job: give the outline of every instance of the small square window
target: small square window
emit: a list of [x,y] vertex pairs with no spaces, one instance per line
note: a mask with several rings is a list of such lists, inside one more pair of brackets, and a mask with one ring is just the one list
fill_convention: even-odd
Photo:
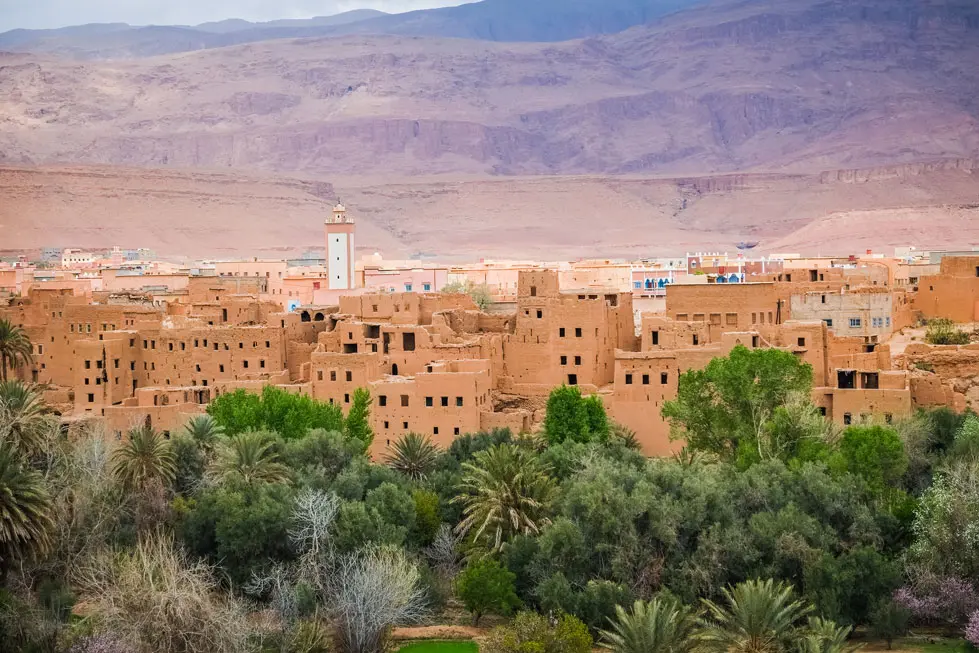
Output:
[[401,395],[401,406],[404,407],[408,407],[409,405],[409,396],[407,395]]
[[459,396],[460,397],[456,397],[456,406],[458,407],[462,407],[463,405],[463,397]]
[[330,373],[330,381],[336,381],[337,378],[335,370],[331,370]]
[[579,337],[578,338],[582,337],[582,330],[579,326],[579,328],[575,328],[575,337]]
[[352,382],[352,371],[348,370],[346,371],[345,372],[345,378],[347,382]]
[[627,373],[626,375],[625,373],[625,384],[630,386],[633,382],[633,376],[631,373]]
[[543,314],[542,310],[538,309],[536,312],[536,315],[538,319],[541,319],[543,315]]
[[662,386],[668,384],[668,373],[666,372],[661,372],[660,376],[660,380]]
[[438,435],[439,433],[439,428],[436,426],[437,427],[433,427],[433,435]]
[[458,427],[454,427],[453,432],[453,434],[457,436],[460,435],[460,428]]
[[445,396],[441,397],[441,406],[446,408],[449,404],[449,397]]
[[567,357],[566,355],[562,355],[561,357],[560,355],[560,363],[562,366],[567,365]]
[[559,328],[559,337],[565,337],[565,331],[566,331],[564,327],[560,327],[562,328]]
[[385,395],[379,395],[378,400],[379,406],[383,407],[387,405],[387,396]]
[[434,403],[433,397],[429,396],[425,398],[425,403],[426,407],[431,407],[434,405],[433,401]]
[[345,393],[344,396],[344,402],[346,403],[350,403],[350,395],[347,393]]
[[403,427],[406,431],[409,427],[409,425],[407,421],[406,421],[404,422],[403,423]]
[[643,374],[642,377],[642,384],[645,385],[649,385],[650,381],[650,376],[647,374]]
[[576,366],[580,366],[581,364],[581,356],[575,356],[574,359],[574,363]]

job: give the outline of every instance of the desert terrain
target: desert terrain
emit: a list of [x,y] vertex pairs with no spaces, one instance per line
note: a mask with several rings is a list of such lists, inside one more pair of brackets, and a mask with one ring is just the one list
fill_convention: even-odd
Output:
[[979,8],[957,0],[785,0],[716,0],[615,33],[562,42],[509,42],[384,34],[270,40],[144,57],[78,59],[58,52],[47,36],[44,47],[0,54],[0,247],[143,245],[174,254],[245,255],[316,247],[327,205],[339,194],[362,225],[358,246],[390,256],[634,256],[706,248],[729,249],[741,239],[759,240],[768,251],[838,252],[910,244],[935,247],[979,242],[976,208],[979,203]]

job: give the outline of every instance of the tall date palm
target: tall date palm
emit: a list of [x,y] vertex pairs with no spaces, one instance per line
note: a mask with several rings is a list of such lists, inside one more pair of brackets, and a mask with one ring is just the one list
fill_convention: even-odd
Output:
[[0,440],[0,582],[13,561],[45,552],[50,545],[49,533],[53,525],[51,500],[41,475],[28,467],[12,442]]
[[409,433],[395,443],[391,452],[387,457],[387,464],[393,469],[416,481],[424,479],[436,466],[440,452],[437,446],[426,436],[414,433]]
[[699,638],[707,649],[732,653],[780,653],[791,649],[799,635],[798,624],[811,610],[811,606],[794,598],[792,586],[783,582],[776,583],[769,580],[749,580],[723,590],[724,602],[720,605],[708,600],[703,601],[708,613],[701,621],[702,628]]
[[127,489],[146,490],[155,482],[160,482],[164,486],[173,481],[176,471],[175,458],[169,442],[161,434],[149,427],[141,426],[130,430],[126,441],[113,451],[111,458],[114,473]]
[[0,380],[7,381],[8,377],[8,368],[13,368],[29,364],[32,359],[33,349],[26,332],[20,327],[15,325],[7,319],[0,319]]

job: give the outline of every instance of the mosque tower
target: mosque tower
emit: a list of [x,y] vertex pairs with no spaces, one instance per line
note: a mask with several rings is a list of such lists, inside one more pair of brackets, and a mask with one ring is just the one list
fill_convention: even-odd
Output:
[[326,249],[326,265],[330,290],[348,290],[354,288],[355,281],[354,268],[354,246],[355,224],[347,217],[345,207],[338,201],[333,208],[331,216],[325,221]]

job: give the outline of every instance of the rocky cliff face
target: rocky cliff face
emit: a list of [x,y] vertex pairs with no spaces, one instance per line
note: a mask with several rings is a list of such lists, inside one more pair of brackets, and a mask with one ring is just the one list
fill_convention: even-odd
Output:
[[35,55],[0,55],[0,161],[215,167],[318,174],[697,174],[742,171],[882,168],[911,164],[904,174],[923,161],[976,159],[979,155],[979,17],[974,5],[956,0],[804,0],[731,2],[724,0],[615,35],[556,44],[510,44],[419,38],[354,36],[260,43],[133,61],[75,62]]

